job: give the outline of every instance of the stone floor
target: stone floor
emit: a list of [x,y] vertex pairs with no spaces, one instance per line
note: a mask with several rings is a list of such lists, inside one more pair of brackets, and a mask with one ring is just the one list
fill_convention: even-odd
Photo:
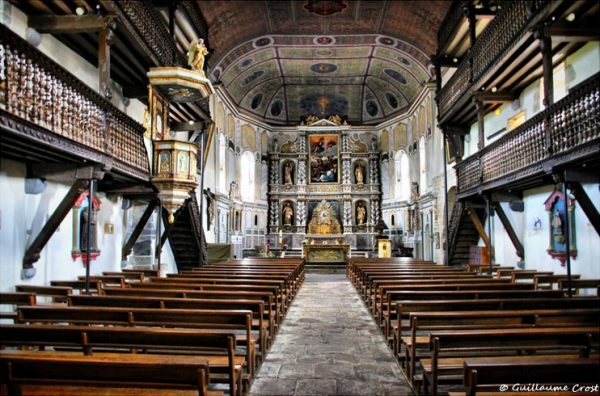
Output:
[[306,280],[287,314],[277,337],[251,388],[250,396],[280,395],[414,395],[357,293],[344,274],[323,274],[307,273]]

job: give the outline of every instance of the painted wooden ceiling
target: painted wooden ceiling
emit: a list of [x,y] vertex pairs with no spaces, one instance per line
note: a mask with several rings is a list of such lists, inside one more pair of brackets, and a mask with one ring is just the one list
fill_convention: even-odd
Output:
[[299,1],[200,1],[200,6],[209,26],[211,49],[215,52],[208,60],[209,76],[213,82],[221,84],[234,104],[242,111],[274,125],[298,125],[302,119],[314,114],[320,118],[337,114],[352,124],[376,124],[399,114],[416,98],[423,84],[433,79],[433,68],[428,57],[436,51],[437,31],[450,5],[449,1],[394,1],[386,0],[330,1],[309,0]]

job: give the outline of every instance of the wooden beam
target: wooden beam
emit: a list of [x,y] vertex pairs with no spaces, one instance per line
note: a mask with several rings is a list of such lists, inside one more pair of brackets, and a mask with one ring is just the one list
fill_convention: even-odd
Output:
[[599,236],[600,234],[600,215],[598,211],[593,203],[579,182],[571,182],[567,184],[571,191],[592,225],[596,231]]
[[469,135],[470,132],[470,128],[468,127],[457,125],[447,125],[443,127],[444,133],[450,135],[463,135],[461,136]]
[[191,132],[193,131],[202,130],[206,128],[208,123],[201,121],[196,121],[192,124],[191,124],[183,122],[171,122],[170,125],[170,129],[173,131],[187,131]]
[[496,191],[491,193],[491,198],[493,202],[504,202],[519,201],[523,199],[522,197],[522,193],[519,191],[510,192],[506,191]]
[[485,114],[485,107],[483,102],[478,100],[474,96],[474,101],[476,106],[477,112],[478,139],[479,140],[477,146],[478,150],[482,150],[485,146],[484,120]]
[[69,164],[39,163],[30,165],[30,172],[29,177],[37,178],[57,182],[70,182],[78,180],[102,180],[105,174],[99,167],[95,166],[78,167],[78,164]]
[[553,88],[553,59],[552,42],[551,38],[545,35],[543,27],[539,27],[534,30],[534,37],[538,40],[539,50],[542,55],[543,71],[544,95],[544,105],[546,109],[554,103]]
[[513,228],[509,220],[500,204],[495,202],[492,202],[493,209],[495,210],[503,225],[506,231],[516,250],[517,255],[523,260],[524,256],[524,248]]
[[486,103],[511,103],[518,99],[519,95],[515,93],[509,92],[482,92],[474,92],[473,95],[477,100]]
[[122,260],[126,260],[128,255],[131,254],[132,249],[135,243],[141,234],[154,210],[159,204],[159,200],[152,200],[149,204],[146,209],[132,233],[124,246],[122,250]]
[[492,250],[492,256],[495,256],[491,247],[489,238],[485,231],[484,227],[477,215],[474,209],[467,209],[467,213],[468,213],[476,228],[485,245],[488,249],[488,252]]
[[111,15],[104,17],[99,17],[95,15],[87,15],[81,16],[68,15],[64,16],[28,16],[28,26],[33,29],[41,33],[61,34],[62,33],[85,33],[96,32],[102,29],[109,24],[113,23],[117,16]]
[[556,22],[549,26],[544,27],[544,36],[549,37],[556,42],[565,42],[598,41],[598,37],[600,36],[600,29],[597,21],[592,21],[590,17],[586,19],[571,22],[565,21]]
[[110,48],[112,44],[114,33],[114,29],[116,29],[116,22],[113,20],[109,20],[100,30],[99,34],[98,53],[99,90],[99,93],[110,100],[112,96],[110,85],[111,81],[110,76],[111,65],[110,56]]
[[128,98],[138,99],[143,98],[147,100],[149,93],[147,85],[140,85],[138,86],[124,86],[123,89],[123,96],[127,97]]
[[73,206],[82,193],[86,190],[89,185],[89,180],[76,180],[61,202],[47,221],[38,235],[26,251],[23,258],[23,268],[32,268],[34,263],[39,260],[41,251],[45,246],[51,237],[67,215],[71,210]]

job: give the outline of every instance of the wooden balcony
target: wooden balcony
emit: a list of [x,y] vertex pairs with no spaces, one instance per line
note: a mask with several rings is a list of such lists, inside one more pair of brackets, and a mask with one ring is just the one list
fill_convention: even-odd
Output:
[[501,188],[530,188],[541,183],[544,177],[550,175],[554,170],[578,164],[597,165],[600,150],[600,77],[598,74],[582,84],[566,97],[482,150],[458,163],[455,167],[458,181],[458,199]]
[[[451,8],[439,32],[439,44],[437,58],[456,58],[460,60],[454,73],[439,91],[436,98],[438,104],[440,125],[458,125],[467,126],[477,121],[477,112],[475,104],[472,99],[475,92],[490,91],[493,86],[498,92],[517,95],[530,84],[542,76],[542,57],[538,34],[546,35],[552,39],[552,61],[556,65],[579,48],[597,32],[598,7],[591,2],[579,1],[569,1],[518,0],[502,3],[502,7],[476,39],[475,44],[465,53],[458,53],[456,42],[464,42],[469,31],[463,27],[468,23],[460,11],[470,2],[465,2]],[[577,14],[579,19],[572,23],[565,22],[566,16],[572,13]]]
[[144,127],[112,105],[104,98],[46,56],[2,25],[0,47],[0,105],[3,111],[0,116],[0,125],[2,140],[2,156],[26,163],[79,163],[98,164],[116,180],[148,182],[150,177],[148,158],[143,138]]

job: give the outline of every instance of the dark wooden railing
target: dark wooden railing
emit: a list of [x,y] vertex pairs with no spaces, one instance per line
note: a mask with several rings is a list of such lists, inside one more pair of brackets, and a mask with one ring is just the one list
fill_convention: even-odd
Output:
[[473,1],[467,1],[464,0],[460,1],[453,1],[441,25],[437,35],[438,37],[438,55],[440,55],[440,49],[445,47],[450,39],[451,39],[452,35],[458,28],[461,22],[465,17],[463,6],[469,6],[467,5]]
[[169,67],[181,67],[188,68],[188,63],[186,57],[177,47],[176,43],[160,16],[150,2],[135,0],[122,0],[120,1],[111,1],[112,7],[117,10],[120,18],[120,23],[124,23],[130,31],[136,32],[142,40],[139,44],[147,48],[147,53],[155,59],[156,66]]
[[[439,92],[437,98],[439,105],[440,116],[442,120],[459,101],[478,87],[480,83],[492,70],[492,66],[497,63],[509,53],[514,46],[523,41],[526,35],[530,34],[533,27],[557,1],[531,0],[517,0],[503,3],[503,7],[477,39],[474,46],[467,53],[455,73]],[[453,31],[448,27],[442,26],[440,32],[448,30]],[[448,23],[452,23],[449,19]]]
[[456,165],[459,195],[483,186],[493,184],[499,181],[501,185],[504,178],[507,182],[541,172],[546,168],[545,163],[554,166],[588,155],[598,155],[598,145],[600,141],[600,76],[596,75],[563,99],[490,145]]
[[147,181],[150,177],[147,153],[143,142],[144,127],[112,105],[104,98],[60,66],[5,27],[1,27],[0,52],[0,81],[4,84],[3,101],[4,110],[14,116],[49,131],[49,135],[56,134],[97,152],[100,157],[112,157],[112,167],[131,176]]

